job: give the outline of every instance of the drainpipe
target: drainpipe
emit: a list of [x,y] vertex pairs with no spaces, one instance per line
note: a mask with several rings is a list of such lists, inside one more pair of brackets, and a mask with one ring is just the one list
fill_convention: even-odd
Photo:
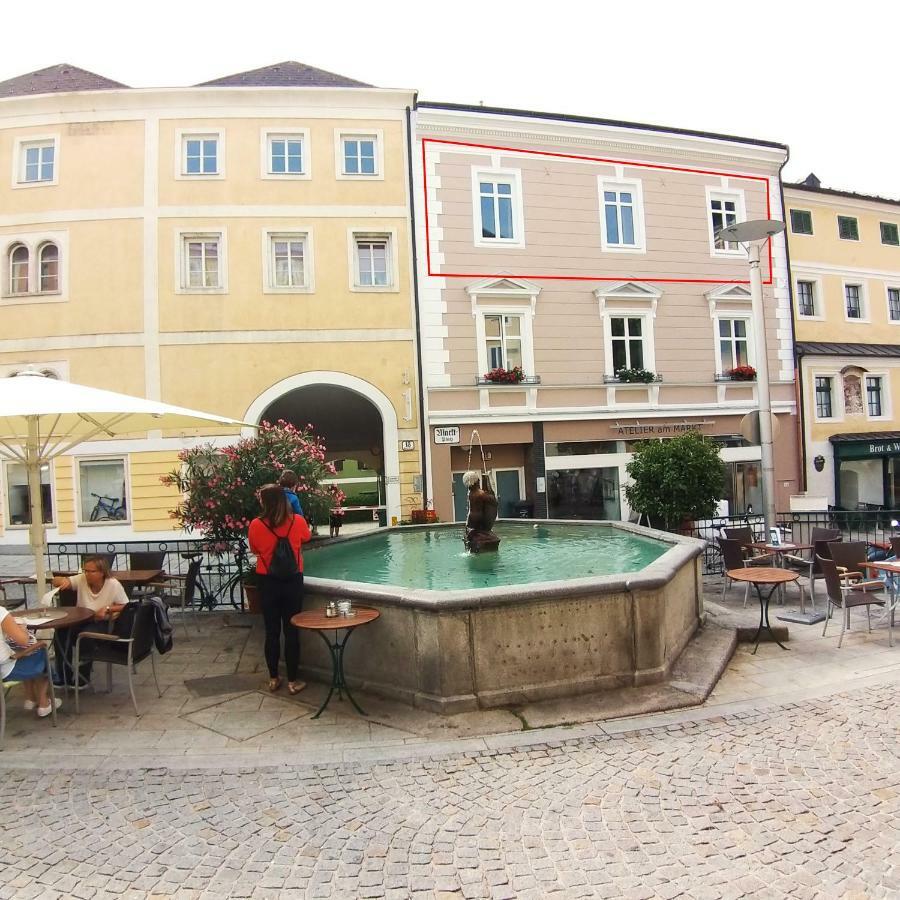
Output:
[[408,171],[408,186],[412,264],[412,275],[415,331],[414,340],[416,356],[419,414],[421,475],[422,479],[422,508],[427,509],[429,505],[427,467],[427,431],[425,419],[425,403],[421,338],[420,309],[418,271],[418,263],[414,193],[413,154],[411,127],[411,108],[406,106],[407,165]]
[[800,483],[803,493],[808,489],[807,466],[807,453],[805,441],[805,408],[803,402],[803,385],[801,360],[797,350],[796,323],[791,261],[790,256],[788,231],[790,227],[789,214],[785,201],[782,177],[782,172],[790,158],[790,150],[788,146],[786,158],[779,169],[779,189],[783,213],[786,221],[785,240],[785,248],[788,271],[788,287],[790,303],[790,316],[792,343],[795,365],[795,399],[798,413],[797,417],[798,445],[800,456]]

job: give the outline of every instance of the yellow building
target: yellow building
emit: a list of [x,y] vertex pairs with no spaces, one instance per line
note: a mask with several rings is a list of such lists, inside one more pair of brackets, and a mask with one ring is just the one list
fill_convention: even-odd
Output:
[[807,493],[842,508],[900,507],[900,220],[900,201],[823,188],[812,174],[803,183],[784,185],[793,286],[795,332],[802,406]]
[[[250,423],[283,418],[301,425],[311,422],[326,440],[330,459],[355,459],[378,472],[381,504],[389,521],[421,505],[420,433],[410,243],[408,123],[414,92],[378,88],[291,61],[188,88],[134,89],[64,64],[0,83],[0,213],[3,282],[0,297],[0,376],[32,364],[61,378],[234,417]],[[115,541],[171,535],[169,512],[177,498],[158,478],[176,465],[177,452],[197,437],[150,434],[80,446],[45,474],[50,539]],[[7,543],[27,542],[24,472],[10,465],[2,471],[2,526]]]

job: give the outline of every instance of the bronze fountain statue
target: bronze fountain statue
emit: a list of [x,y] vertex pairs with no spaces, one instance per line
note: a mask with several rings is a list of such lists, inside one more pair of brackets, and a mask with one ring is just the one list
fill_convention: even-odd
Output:
[[468,489],[468,512],[464,537],[464,545],[469,552],[476,553],[486,550],[498,550],[500,539],[492,530],[498,514],[498,503],[497,498],[487,474],[482,475],[472,469],[463,474],[463,483]]

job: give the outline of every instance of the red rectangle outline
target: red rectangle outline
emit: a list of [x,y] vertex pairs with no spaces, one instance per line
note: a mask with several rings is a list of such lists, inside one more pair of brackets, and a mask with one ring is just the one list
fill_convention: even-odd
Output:
[[[422,138],[423,194],[424,194],[427,274],[436,277],[459,278],[525,278],[534,280],[587,281],[635,281],[649,283],[732,284],[749,284],[749,279],[698,279],[676,278],[652,278],[633,276],[593,276],[514,274],[447,272],[434,272],[432,268],[427,184],[426,145],[430,143],[458,146],[551,157],[682,172],[765,182],[766,189],[766,217],[771,218],[770,182],[768,177],[666,165],[553,152],[430,138]],[[770,239],[767,243],[768,274],[762,284],[771,285],[773,280],[772,243]]]

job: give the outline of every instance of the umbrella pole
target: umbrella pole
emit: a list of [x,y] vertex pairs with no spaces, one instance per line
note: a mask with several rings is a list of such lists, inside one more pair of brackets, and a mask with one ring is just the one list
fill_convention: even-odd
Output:
[[28,435],[26,445],[26,466],[31,514],[30,539],[34,558],[36,582],[36,596],[39,601],[46,591],[45,551],[45,534],[42,504],[38,425],[38,416],[30,416],[28,420]]

